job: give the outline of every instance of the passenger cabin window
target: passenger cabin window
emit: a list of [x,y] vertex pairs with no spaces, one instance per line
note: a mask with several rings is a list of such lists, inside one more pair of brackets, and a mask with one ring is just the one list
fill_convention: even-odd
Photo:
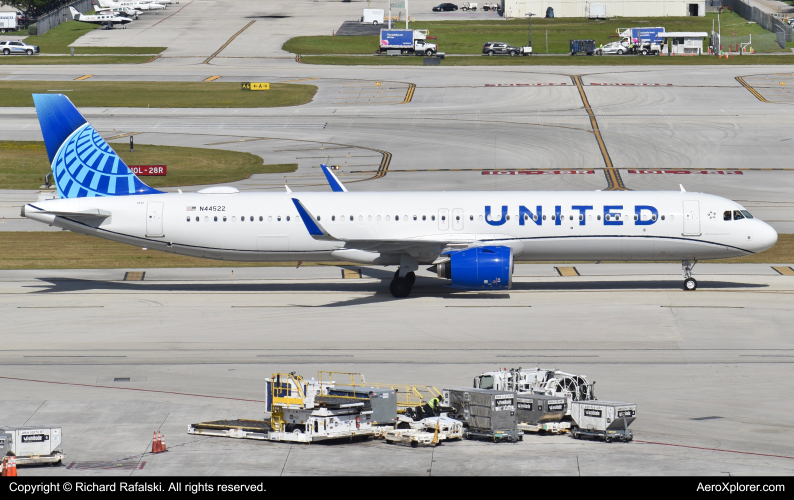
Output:
[[397,216],[399,215],[395,216],[395,221],[399,221],[399,216]]

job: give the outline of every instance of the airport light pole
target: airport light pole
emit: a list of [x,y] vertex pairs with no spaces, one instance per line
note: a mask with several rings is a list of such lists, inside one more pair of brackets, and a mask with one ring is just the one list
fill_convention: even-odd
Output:
[[533,13],[529,13],[525,15],[530,18],[529,19],[529,46],[531,49],[532,45],[532,28],[531,19],[534,15]]

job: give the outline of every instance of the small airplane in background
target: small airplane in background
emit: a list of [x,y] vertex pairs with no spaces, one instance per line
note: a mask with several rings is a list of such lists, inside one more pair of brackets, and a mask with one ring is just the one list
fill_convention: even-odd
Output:
[[143,11],[137,10],[129,7],[111,8],[104,8],[95,6],[95,12],[99,15],[118,15],[121,17],[125,17],[132,18],[137,20],[139,15],[143,13]]
[[142,1],[126,1],[116,2],[108,0],[98,0],[98,3],[101,8],[109,8],[113,9],[130,8],[142,11],[155,11],[164,9],[167,7],[163,3]]
[[90,15],[82,14],[74,8],[70,6],[70,12],[74,20],[77,21],[106,26],[106,29],[112,29],[114,25],[119,24],[125,29],[127,24],[133,21],[131,18],[108,14],[94,15]]

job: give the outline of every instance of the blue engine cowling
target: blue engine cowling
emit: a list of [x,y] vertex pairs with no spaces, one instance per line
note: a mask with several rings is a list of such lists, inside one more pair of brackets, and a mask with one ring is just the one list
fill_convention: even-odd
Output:
[[449,254],[450,260],[436,266],[437,275],[452,280],[451,286],[455,288],[473,290],[498,289],[509,289],[512,285],[513,255],[510,247],[498,246],[485,246],[467,249]]

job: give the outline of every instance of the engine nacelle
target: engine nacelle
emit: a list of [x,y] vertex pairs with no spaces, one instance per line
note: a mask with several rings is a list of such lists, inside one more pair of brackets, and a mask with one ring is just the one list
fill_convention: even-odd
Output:
[[473,290],[500,289],[510,289],[512,285],[513,255],[510,247],[500,246],[484,246],[467,249],[449,254],[450,260],[436,265],[436,270],[439,277],[450,279],[454,288]]

